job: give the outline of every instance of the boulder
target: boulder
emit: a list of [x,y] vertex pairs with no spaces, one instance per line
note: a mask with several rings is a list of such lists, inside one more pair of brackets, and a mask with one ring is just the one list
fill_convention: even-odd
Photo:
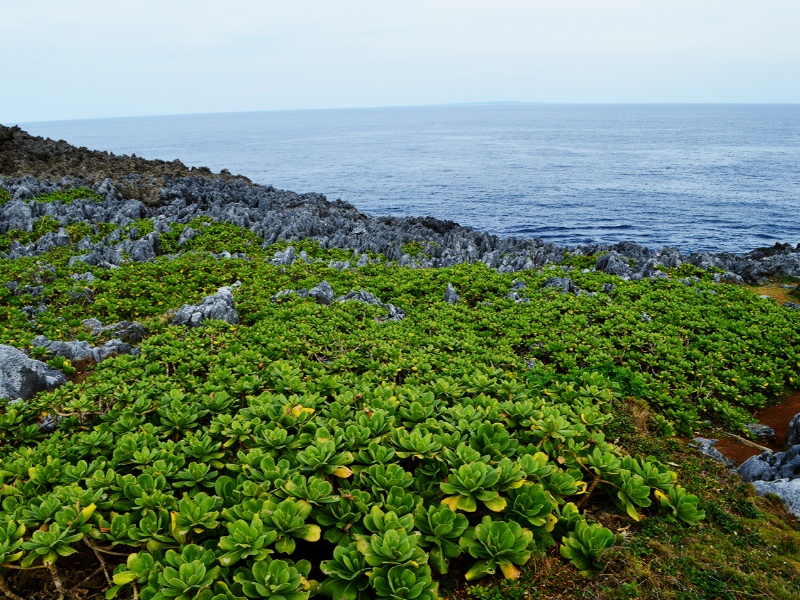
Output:
[[460,298],[452,284],[448,282],[444,295],[444,299],[447,303],[452,304],[459,302]]
[[216,294],[204,298],[201,304],[193,305],[185,305],[180,308],[172,321],[172,325],[185,325],[191,327],[198,327],[204,320],[213,319],[225,321],[232,324],[239,324],[239,319],[232,292],[232,287],[227,286],[219,289]]
[[761,495],[773,494],[779,497],[786,507],[788,511],[798,517],[800,517],[800,479],[788,480],[790,479],[778,479],[773,481],[763,481],[757,480],[752,482],[757,492]]
[[722,283],[734,285],[738,285],[742,286],[746,284],[745,280],[739,275],[729,271],[727,271],[721,274],[716,272],[713,276],[713,281],[716,283]]
[[295,247],[289,246],[283,251],[277,251],[274,253],[274,257],[272,261],[274,265],[290,265],[294,262],[295,258]]
[[631,274],[632,270],[627,261],[615,251],[612,251],[599,257],[595,265],[595,269],[611,275],[626,277]]
[[70,341],[66,342],[62,341],[51,340],[44,336],[37,336],[31,342],[32,346],[46,348],[51,354],[62,357],[74,362],[93,358],[92,351],[92,347],[87,341]]
[[92,283],[95,279],[94,275],[90,271],[85,273],[77,274],[73,274],[70,276],[73,280],[88,283]]
[[133,348],[128,344],[119,339],[113,339],[106,342],[102,347],[96,347],[92,349],[92,357],[95,362],[101,362],[113,355],[132,354],[139,354],[141,350]]
[[66,358],[73,362],[85,360],[91,360],[98,363],[104,361],[110,356],[116,354],[138,354],[138,350],[134,350],[130,345],[119,339],[114,339],[99,347],[94,347],[84,341],[58,341],[50,340],[44,336],[38,336],[30,343],[36,347],[44,347],[52,354]]
[[178,245],[181,246],[189,241],[193,239],[197,236],[197,232],[189,226],[185,226],[180,235],[178,241]]
[[512,300],[517,303],[529,303],[530,299],[526,297],[520,296],[519,292],[513,291],[506,295],[506,299]]
[[786,437],[786,443],[787,449],[796,445],[800,445],[800,412],[793,417],[788,426]]
[[742,463],[736,470],[741,477],[745,481],[751,482],[759,480],[773,480],[778,469],[770,462],[774,462],[774,456],[772,452],[765,452],[759,455],[751,457]]
[[571,278],[561,277],[551,277],[546,280],[542,286],[542,288],[556,289],[561,293],[569,293],[576,294],[580,291]]
[[775,431],[773,428],[761,423],[748,423],[744,425],[756,439],[767,441],[776,441],[776,436]]
[[96,318],[88,318],[81,323],[92,330],[93,335],[110,335],[124,342],[131,344],[136,344],[140,343],[148,331],[141,323],[137,322],[122,321],[106,326]]
[[389,314],[385,317],[376,317],[377,322],[383,322],[387,320],[400,321],[406,317],[406,313],[401,309],[392,304],[383,302],[362,288],[357,293],[354,289],[344,296],[336,300],[341,302],[354,301],[360,301],[372,305],[377,305],[387,310]]
[[316,286],[308,291],[305,295],[308,297],[314,298],[318,304],[327,305],[331,305],[335,298],[335,294],[333,289],[327,281],[323,280]]
[[44,363],[30,358],[21,351],[11,346],[0,345],[0,398],[11,400],[24,399],[29,398],[39,392],[55,388],[68,382],[65,375],[59,371],[50,367]]

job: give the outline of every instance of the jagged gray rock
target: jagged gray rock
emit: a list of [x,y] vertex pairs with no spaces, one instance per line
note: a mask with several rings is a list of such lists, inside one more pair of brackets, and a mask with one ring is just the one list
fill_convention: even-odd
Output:
[[788,426],[786,437],[786,444],[787,448],[797,445],[800,445],[800,412],[793,417]]
[[95,362],[101,362],[113,355],[134,354],[139,354],[141,349],[133,348],[128,344],[119,339],[113,339],[106,342],[103,346],[92,348],[92,357]]
[[185,325],[191,327],[196,327],[206,320],[213,319],[222,320],[232,324],[239,324],[239,319],[232,292],[232,286],[226,286],[219,289],[216,294],[204,298],[201,304],[195,305],[185,305],[180,308],[172,321],[172,325]]
[[444,295],[444,299],[448,304],[454,304],[460,301],[460,297],[451,283],[448,282]]
[[529,303],[530,299],[526,297],[520,296],[519,292],[513,291],[506,295],[506,299],[512,300],[517,303]]
[[195,238],[197,236],[197,232],[193,228],[186,226],[182,231],[179,237],[178,241],[178,245],[181,246]]
[[85,273],[77,274],[73,274],[70,276],[73,280],[88,283],[92,283],[95,279],[94,275],[90,271]]
[[718,450],[713,446],[720,440],[716,439],[712,439],[697,437],[692,440],[691,445],[695,447],[704,455],[724,464],[729,467],[733,466],[736,463],[726,457]]
[[736,285],[745,285],[746,283],[744,279],[739,275],[729,271],[727,271],[721,274],[716,272],[713,276],[713,281],[716,283],[722,283]]
[[755,438],[768,441],[776,441],[776,436],[775,431],[772,427],[759,423],[747,423],[745,426]]
[[800,477],[800,445],[794,445],[785,452],[774,453],[770,452],[765,452],[749,459],[740,465],[737,471],[746,481],[753,481],[757,480],[770,481],[783,478],[794,479]]
[[788,511],[796,516],[800,517],[800,479],[788,480],[790,479],[780,479],[772,481],[763,481],[757,480],[752,482],[757,492],[761,495],[773,494],[781,498]]
[[93,335],[109,335],[122,341],[131,344],[139,344],[149,331],[140,323],[136,321],[122,321],[105,326],[102,322],[95,318],[90,318],[82,321],[82,324],[92,330]]
[[88,342],[82,341],[56,341],[50,340],[44,336],[37,336],[30,343],[35,347],[42,347],[48,350],[51,354],[63,357],[75,362],[92,358],[92,347]]
[[543,283],[542,288],[545,289],[555,289],[562,293],[567,293],[578,294],[580,290],[574,283],[571,278],[561,277],[550,277]]
[[127,252],[131,260],[138,262],[153,262],[161,253],[161,249],[160,236],[157,232],[153,231],[142,238],[134,241],[126,240],[122,245],[122,251]]
[[67,379],[64,374],[40,361],[30,358],[21,351],[11,346],[0,345],[0,398],[10,400],[27,399],[39,392],[55,388],[66,383]]
[[768,481],[774,479],[777,469],[771,462],[774,462],[774,454],[771,452],[765,452],[759,455],[751,457],[742,463],[736,470],[744,481],[752,482],[758,480],[764,480]]
[[[124,227],[139,219],[150,218],[153,222],[153,238],[175,223],[186,224],[196,217],[205,217],[247,228],[263,239],[264,247],[281,239],[313,239],[325,248],[352,248],[356,257],[368,252],[382,253],[391,261],[414,267],[437,267],[480,261],[502,272],[520,271],[562,262],[566,256],[589,256],[602,252],[615,253],[621,262],[608,258],[599,264],[602,269],[638,277],[665,277],[657,266],[674,267],[688,261],[703,268],[719,267],[751,284],[768,277],[800,275],[800,248],[781,243],[740,255],[725,253],[696,253],[687,258],[673,247],[653,251],[636,243],[596,244],[566,248],[538,239],[502,238],[447,221],[426,217],[374,217],[361,213],[348,203],[340,201],[329,202],[322,194],[296,194],[234,178],[183,177],[162,180],[158,202],[148,201],[148,205],[125,195],[141,184],[141,176],[132,175],[121,182],[107,180],[91,186],[104,197],[103,202],[81,198],[69,204],[24,202],[38,195],[87,184],[79,179],[65,178],[58,182],[39,181],[32,177],[6,178],[2,185],[12,193],[12,200],[0,207],[0,233],[6,233],[9,228],[31,231],[35,220],[46,215],[55,218],[63,225],[74,222],[98,223],[111,222]],[[106,268],[120,264],[123,250],[131,255],[131,260],[151,260],[160,253],[154,239],[123,239],[119,229],[75,259]],[[37,244],[13,244],[6,255],[13,258],[41,254],[51,243],[66,243],[62,235],[59,242],[44,236],[41,249]],[[403,245],[425,239],[425,257],[412,259],[402,252]],[[180,238],[185,242],[192,232],[185,227]],[[732,275],[724,274],[722,280],[740,281]],[[334,266],[344,267],[344,261]]]
[[376,317],[377,322],[383,322],[387,320],[398,321],[402,320],[406,317],[406,313],[401,309],[392,304],[383,302],[362,288],[357,293],[354,289],[344,296],[337,299],[338,302],[359,301],[371,305],[376,305],[380,306],[388,311],[387,317]]
[[627,261],[615,251],[612,251],[599,257],[595,264],[595,269],[609,274],[624,277],[630,276],[632,270]]
[[294,262],[295,258],[295,247],[289,246],[283,251],[276,251],[272,262],[276,265],[290,265]]
[[30,343],[36,347],[42,347],[52,354],[66,358],[73,362],[77,362],[85,360],[91,360],[99,363],[114,354],[131,354],[138,353],[131,346],[119,339],[111,340],[101,347],[94,347],[86,341],[63,341],[51,340],[44,336],[38,336]]
[[334,290],[328,282],[323,280],[316,286],[305,293],[298,292],[298,294],[309,297],[314,298],[318,304],[327,305],[331,305],[335,298]]

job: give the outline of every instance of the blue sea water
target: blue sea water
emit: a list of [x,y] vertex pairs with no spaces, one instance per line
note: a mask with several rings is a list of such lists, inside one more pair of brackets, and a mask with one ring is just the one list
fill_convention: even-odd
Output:
[[685,251],[705,250],[741,252],[777,242],[800,243],[800,105],[579,105],[491,104],[367,109],[259,112],[21,123],[29,132],[95,149],[169,160],[242,174],[259,183],[300,192],[315,191],[347,201],[373,215],[431,215],[502,235],[536,237],[567,245],[632,240],[654,248],[669,244]]

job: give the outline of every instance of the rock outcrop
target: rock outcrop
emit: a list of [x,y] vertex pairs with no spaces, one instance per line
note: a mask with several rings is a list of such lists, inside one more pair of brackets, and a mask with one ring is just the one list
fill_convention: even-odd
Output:
[[13,347],[5,345],[0,345],[0,399],[11,400],[27,399],[39,392],[55,388],[66,383],[66,376],[59,371],[50,367],[41,361],[29,358],[25,353]]
[[185,325],[191,327],[199,327],[205,320],[213,319],[225,321],[231,324],[239,324],[239,319],[232,291],[238,283],[233,286],[227,286],[220,288],[216,294],[205,297],[201,303],[196,305],[185,305],[180,308],[175,315],[172,322],[173,325]]

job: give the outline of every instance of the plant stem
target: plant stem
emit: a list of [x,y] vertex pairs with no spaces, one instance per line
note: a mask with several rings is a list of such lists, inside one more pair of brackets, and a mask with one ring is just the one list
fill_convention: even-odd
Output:
[[12,592],[5,579],[5,575],[0,575],[0,589],[6,596],[10,600],[25,600],[19,596]]
[[578,502],[577,507],[581,508],[588,503],[589,498],[601,479],[600,475],[595,475],[594,479],[589,486],[583,498]]
[[87,536],[83,536],[83,540],[85,543],[93,552],[100,564],[108,584],[110,585],[112,584],[112,580],[109,574],[105,561],[102,556],[98,548],[89,540]]
[[55,563],[51,563],[46,566],[50,572],[57,591],[58,591],[59,595],[59,600],[64,600],[67,594],[72,595],[64,586],[57,569]]

